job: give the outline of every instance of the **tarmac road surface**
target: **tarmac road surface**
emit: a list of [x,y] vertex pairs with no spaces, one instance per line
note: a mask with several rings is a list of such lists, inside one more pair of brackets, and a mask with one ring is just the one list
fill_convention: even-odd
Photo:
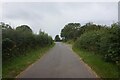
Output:
[[26,70],[20,73],[17,77],[18,78],[96,78],[96,76],[91,69],[86,66],[83,62],[83,61],[80,60],[79,56],[72,51],[71,47],[65,44],[60,42],[56,42],[55,46],[44,55],[37,61],[33,64],[29,66]]

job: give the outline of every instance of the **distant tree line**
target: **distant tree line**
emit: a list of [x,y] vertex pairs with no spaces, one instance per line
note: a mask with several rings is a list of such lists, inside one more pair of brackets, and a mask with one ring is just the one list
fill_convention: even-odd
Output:
[[56,35],[54,40],[57,42],[60,42],[61,40],[59,36],[60,35]]
[[118,23],[114,23],[110,26],[102,25],[98,25],[91,23],[86,23],[85,25],[81,26],[80,23],[70,23],[66,25],[65,25],[63,29],[61,31],[61,36],[63,41],[67,41],[71,40],[75,41],[74,47],[78,48],[79,49],[83,49],[94,52],[98,54],[102,55],[105,61],[112,62],[117,64],[120,65],[120,25]]
[[40,31],[39,34],[34,34],[32,30],[29,26],[25,25],[18,26],[16,29],[14,29],[9,25],[2,22],[1,21],[0,25],[2,28],[2,57],[3,61],[6,61],[11,59],[12,58],[16,57],[20,55],[26,55],[26,51],[40,47],[43,48],[41,47],[45,47],[53,44],[53,40],[52,37],[47,34],[47,33]]

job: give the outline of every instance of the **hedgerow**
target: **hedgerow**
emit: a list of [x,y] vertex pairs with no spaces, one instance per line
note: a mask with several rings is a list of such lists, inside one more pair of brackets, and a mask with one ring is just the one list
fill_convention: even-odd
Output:
[[26,51],[37,48],[38,47],[44,47],[50,45],[54,44],[53,43],[53,41],[52,37],[47,34],[47,33],[40,31],[39,34],[35,34],[33,33],[31,28],[29,26],[25,25],[18,26],[16,29],[13,29],[11,26],[4,23],[1,23],[2,29],[2,57],[3,61],[7,61],[11,59],[20,55],[26,55]]
[[111,27],[104,27],[104,28],[102,27],[101,29],[97,30],[88,31],[82,34],[77,40],[74,45],[76,47],[80,49],[85,49],[91,51],[92,51],[99,54],[103,56],[104,60],[109,62],[113,62],[117,64],[119,62],[120,58],[120,26],[116,23],[114,24],[112,24]]

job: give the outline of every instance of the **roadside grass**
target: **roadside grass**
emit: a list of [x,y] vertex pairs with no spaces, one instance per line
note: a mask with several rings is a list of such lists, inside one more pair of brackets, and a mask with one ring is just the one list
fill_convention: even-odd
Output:
[[18,57],[16,57],[10,61],[6,63],[3,64],[2,67],[3,65],[2,76],[4,78],[13,78],[17,76],[20,72],[24,70],[30,65],[42,57],[40,56],[44,56],[42,55],[44,54],[50,49],[54,46],[55,42],[54,44],[49,46],[35,49],[28,52],[27,51],[28,54],[27,55],[23,55]]
[[100,55],[97,55],[91,52],[85,51],[86,50],[81,50],[77,48],[73,47],[73,49],[81,58],[84,62],[88,64],[91,68],[92,69],[96,72],[99,77],[104,78],[120,78],[118,76],[119,74],[117,65],[107,62],[104,61]]
[[64,43],[71,44],[73,45],[74,44],[74,40],[69,40],[66,42]]

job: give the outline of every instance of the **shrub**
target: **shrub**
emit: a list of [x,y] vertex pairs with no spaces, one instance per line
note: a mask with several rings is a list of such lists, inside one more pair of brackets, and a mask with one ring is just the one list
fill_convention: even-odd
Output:
[[100,53],[106,61],[112,62],[117,63],[115,62],[120,62],[119,59],[120,61],[120,52],[119,54],[120,50],[120,29],[119,25],[115,24],[117,25],[115,25],[110,28],[106,27],[96,31],[94,30],[86,32],[79,37],[75,43],[74,46],[78,48],[84,49],[95,52],[96,53]]
[[98,51],[99,47],[100,36],[99,35],[98,31],[89,31],[91,32],[87,32],[81,35],[80,39],[79,37],[78,40],[75,42],[75,46],[76,44],[78,48],[82,48],[87,50]]
[[3,39],[2,44],[2,52],[3,52],[2,56],[4,59],[11,58],[13,55],[11,52],[14,47],[14,45],[15,45],[13,41],[8,38],[4,38],[6,39]]
[[32,33],[32,29],[30,29],[30,27],[26,25],[22,25],[18,27],[15,29],[13,29],[9,26],[5,24],[1,24],[2,26],[2,37],[3,35],[2,40],[2,51],[3,61],[6,61],[14,57],[16,57],[20,55],[26,55],[25,52],[31,49],[35,49],[37,47],[44,47],[52,44],[53,42],[53,41],[52,37],[48,35],[48,34],[44,32],[40,32],[40,34],[34,34]]

